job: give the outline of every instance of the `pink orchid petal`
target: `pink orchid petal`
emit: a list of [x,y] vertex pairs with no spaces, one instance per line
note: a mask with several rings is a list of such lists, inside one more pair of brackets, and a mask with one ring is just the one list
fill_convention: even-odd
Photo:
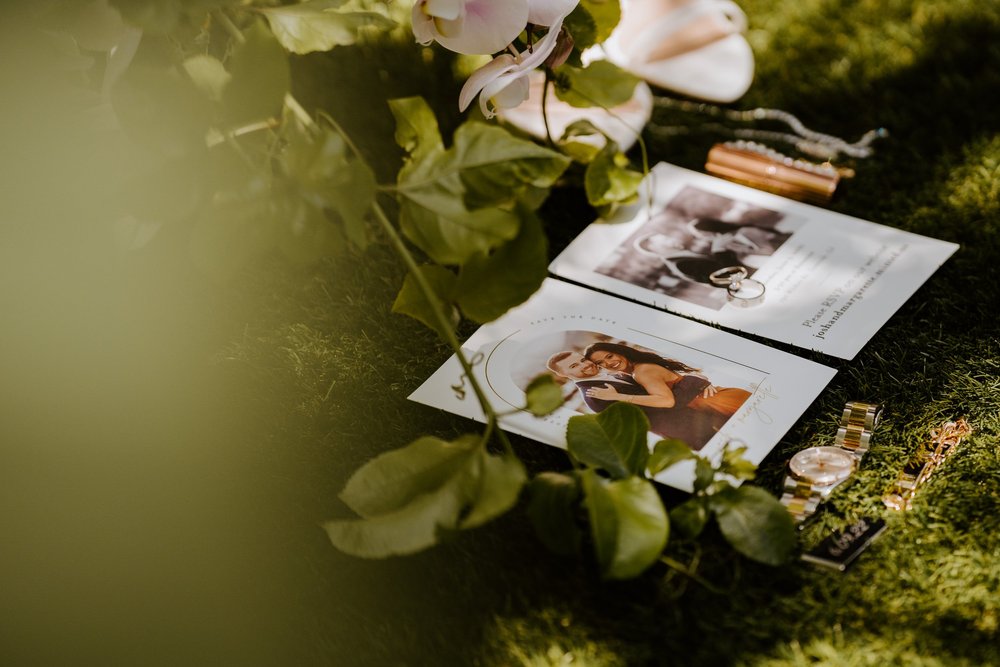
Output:
[[[502,76],[485,87],[480,96],[480,105],[486,118],[491,118],[496,115],[496,110],[514,108],[527,100],[530,90],[530,84],[528,72],[512,72]],[[489,108],[488,103],[492,103],[493,107]]]
[[412,31],[417,42],[426,46],[433,42],[436,36],[433,19],[422,10],[423,3],[418,0],[413,6],[411,14]]
[[423,11],[430,16],[448,20],[454,20],[459,18],[462,14],[463,4],[462,0],[426,0],[418,4],[424,4]]
[[[541,40],[534,45],[532,52],[521,53],[520,61],[509,54],[502,54],[474,72],[468,79],[460,92],[459,101],[460,111],[464,111],[478,93],[480,97],[480,107],[486,117],[491,118],[496,114],[489,106],[491,101],[497,108],[513,108],[527,99],[529,87],[528,74],[544,62],[555,48],[562,22],[561,16]],[[513,87],[508,91],[504,91],[509,87]]]
[[523,71],[534,69],[543,63],[553,51],[556,45],[562,24],[563,17],[559,17],[549,28],[548,33],[539,41],[534,44],[532,52],[523,58],[518,68]]
[[472,101],[489,83],[515,67],[516,63],[515,58],[509,54],[502,54],[478,69],[467,79],[460,93],[459,100],[460,111],[464,111]]
[[439,34],[436,40],[444,47],[456,52],[470,55],[495,53],[504,49],[524,30],[528,17],[528,9],[527,0],[467,0],[464,5],[464,12],[457,22],[461,22],[461,26],[449,25],[447,20],[440,19],[436,22],[440,32],[449,32],[450,36]]
[[529,9],[528,22],[540,26],[551,26],[558,20],[563,19],[571,13],[579,3],[579,0],[528,0]]

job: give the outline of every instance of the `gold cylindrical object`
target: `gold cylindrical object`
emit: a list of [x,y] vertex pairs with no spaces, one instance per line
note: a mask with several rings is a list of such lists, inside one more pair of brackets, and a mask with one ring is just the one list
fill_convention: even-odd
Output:
[[735,144],[718,143],[714,145],[709,152],[705,167],[708,173],[738,183],[798,200],[822,204],[830,201],[840,181],[840,175],[835,168],[825,165],[819,165],[791,159],[777,160],[766,154]]

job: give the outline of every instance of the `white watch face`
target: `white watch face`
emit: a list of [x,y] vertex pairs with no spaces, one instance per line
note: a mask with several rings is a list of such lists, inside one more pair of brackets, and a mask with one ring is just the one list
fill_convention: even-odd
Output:
[[851,454],[839,447],[827,446],[806,449],[799,452],[790,460],[789,467],[792,475],[803,481],[821,486],[825,486],[841,482],[849,477],[854,470],[855,460]]

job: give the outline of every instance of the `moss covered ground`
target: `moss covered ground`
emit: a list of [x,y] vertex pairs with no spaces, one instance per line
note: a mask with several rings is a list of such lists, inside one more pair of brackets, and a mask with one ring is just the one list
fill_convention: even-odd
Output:
[[[801,537],[806,544],[861,515],[883,516],[889,529],[844,575],[796,562],[775,569],[736,555],[712,532],[695,544],[673,541],[667,554],[697,565],[704,584],[663,567],[628,582],[602,582],[592,562],[552,556],[535,538],[521,506],[499,520],[413,557],[380,561],[357,560],[333,550],[319,524],[348,513],[336,495],[351,472],[368,459],[426,433],[448,438],[477,426],[405,399],[448,355],[447,347],[419,323],[389,311],[405,274],[385,243],[305,269],[266,259],[221,287],[178,268],[183,241],[115,267],[80,257],[100,244],[83,231],[71,232],[76,251],[29,234],[50,262],[81,269],[74,280],[49,285],[42,265],[25,269],[49,299],[48,306],[11,299],[5,372],[4,410],[3,531],[0,660],[4,664],[537,665],[1000,666],[1000,241],[1000,6],[987,0],[748,0],[749,37],[757,56],[757,79],[739,107],[771,106],[788,110],[816,129],[851,139],[876,126],[891,131],[830,206],[833,210],[961,244],[961,248],[850,362],[806,354],[840,372],[762,464],[756,484],[776,493],[792,452],[830,440],[842,403],[854,398],[884,401],[888,410],[863,470]],[[434,102],[446,134],[459,120],[450,61],[402,43],[391,48],[366,46],[296,60],[296,92],[307,104],[326,108],[357,136],[387,181],[400,157],[391,144],[391,119],[380,98],[421,93]],[[889,513],[879,498],[932,425],[965,414],[977,432],[939,472],[908,513]],[[729,137],[697,126],[699,117],[662,109],[653,118],[659,127],[691,126],[681,135],[648,134],[651,157],[699,170],[711,144]],[[594,217],[578,188],[557,190],[541,211],[554,255]],[[563,452],[518,437],[514,445],[531,470],[566,468]],[[110,325],[86,327],[96,308]]]

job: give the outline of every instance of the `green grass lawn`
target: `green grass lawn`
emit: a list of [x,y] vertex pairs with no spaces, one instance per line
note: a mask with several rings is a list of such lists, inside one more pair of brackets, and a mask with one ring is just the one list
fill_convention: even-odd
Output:
[[[877,126],[890,130],[831,205],[834,210],[962,245],[850,363],[782,347],[839,369],[838,375],[761,465],[756,483],[777,494],[789,456],[808,444],[830,441],[845,400],[883,400],[888,411],[861,473],[801,535],[806,545],[861,515],[884,516],[889,529],[845,575],[796,562],[776,569],[742,559],[712,531],[696,543],[672,540],[667,555],[696,566],[703,583],[658,566],[631,582],[604,583],[593,562],[552,556],[535,537],[521,506],[499,520],[413,557],[369,562],[333,549],[319,524],[350,513],[336,496],[351,472],[371,458],[426,433],[448,438],[480,427],[463,419],[408,402],[405,397],[450,355],[446,346],[421,324],[389,310],[405,274],[386,242],[305,269],[267,258],[220,286],[187,266],[180,232],[167,231],[161,244],[122,261],[101,247],[113,234],[59,223],[55,241],[42,229],[12,226],[40,261],[4,245],[8,322],[4,349],[0,494],[7,544],[0,548],[0,664],[537,665],[1000,665],[1000,176],[1000,4],[977,0],[743,2],[758,63],[755,84],[737,107],[772,106],[793,112],[811,128],[852,139]],[[408,44],[363,46],[295,59],[295,89],[305,104],[326,109],[356,135],[385,183],[399,166],[385,96],[424,94],[435,106],[446,135],[460,122],[450,60]],[[964,414],[977,430],[903,515],[883,509],[881,495],[933,425]],[[647,133],[651,158],[701,170],[709,146],[730,137],[697,127],[698,116],[660,109],[652,121],[660,127],[693,126],[677,136]],[[560,187],[541,210],[553,257],[594,218],[580,188]],[[531,471],[568,468],[564,452],[517,437],[514,446]],[[62,202],[40,204],[65,218]],[[684,497],[664,489],[670,503]]]

